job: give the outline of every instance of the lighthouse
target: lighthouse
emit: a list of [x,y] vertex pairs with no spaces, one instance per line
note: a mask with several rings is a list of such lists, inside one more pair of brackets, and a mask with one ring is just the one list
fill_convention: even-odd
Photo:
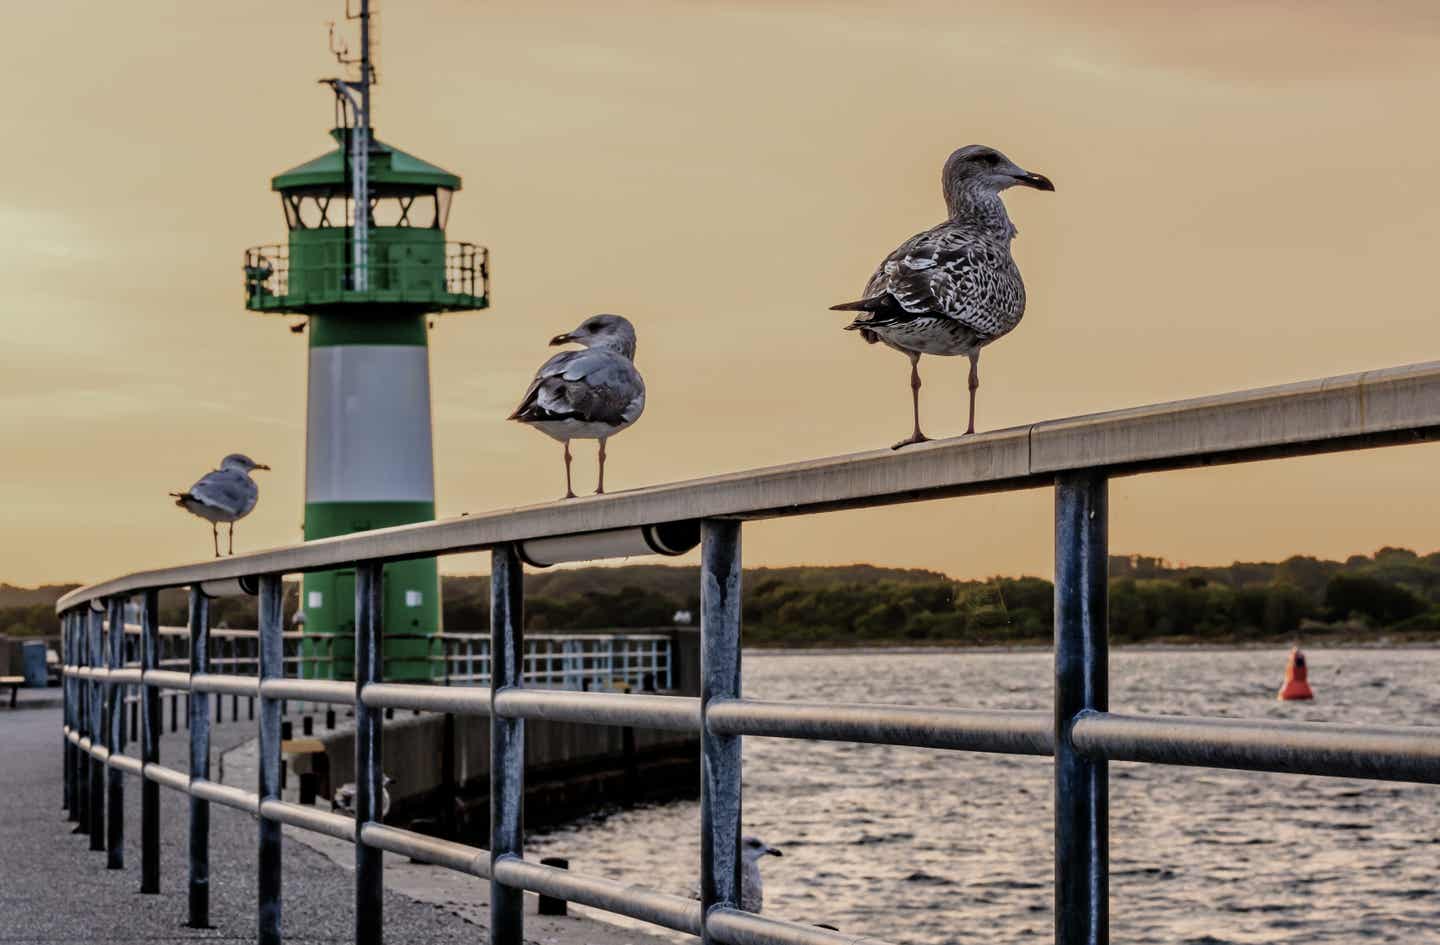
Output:
[[[428,348],[428,325],[436,314],[481,310],[488,306],[488,259],[484,247],[447,240],[446,225],[453,195],[462,187],[458,176],[374,137],[371,121],[371,89],[378,79],[371,57],[369,0],[362,0],[357,19],[360,37],[358,55],[332,41],[332,50],[349,75],[326,81],[335,97],[334,148],[271,179],[271,188],[279,197],[288,233],[287,243],[251,247],[244,256],[244,303],[251,312],[304,316],[291,330],[304,331],[309,345],[303,538],[309,540],[434,519],[435,500]],[[426,680],[439,672],[431,638],[441,630],[440,592],[435,558],[385,564],[383,575],[385,676],[393,680]],[[354,570],[305,574],[301,594],[304,622],[302,672],[311,677],[346,679],[353,675]]]

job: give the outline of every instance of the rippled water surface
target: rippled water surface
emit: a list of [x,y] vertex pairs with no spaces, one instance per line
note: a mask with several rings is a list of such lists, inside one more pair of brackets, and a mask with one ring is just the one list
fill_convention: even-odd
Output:
[[[1111,766],[1112,939],[1118,943],[1440,943],[1440,787],[1116,763]],[[745,744],[745,830],[783,849],[785,856],[765,859],[765,913],[904,943],[1008,943],[1053,940],[1050,759],[751,738]],[[1117,711],[1380,724],[1440,724],[1440,652],[1436,650],[1309,650],[1314,704],[1279,704],[1273,699],[1286,663],[1284,650],[1238,651],[1119,651],[1111,656],[1111,707]],[[887,702],[968,707],[1049,709],[1051,666],[1049,653],[786,654],[746,653],[745,694],[755,698]],[[698,806],[685,802],[635,810],[531,839],[527,855],[569,855],[574,869],[685,894],[698,873]]]

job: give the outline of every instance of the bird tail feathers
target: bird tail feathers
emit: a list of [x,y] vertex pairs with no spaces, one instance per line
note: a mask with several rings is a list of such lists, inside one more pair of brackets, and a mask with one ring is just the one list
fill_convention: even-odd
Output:
[[872,312],[885,310],[894,306],[893,298],[887,292],[882,294],[831,306],[830,311],[863,311]]

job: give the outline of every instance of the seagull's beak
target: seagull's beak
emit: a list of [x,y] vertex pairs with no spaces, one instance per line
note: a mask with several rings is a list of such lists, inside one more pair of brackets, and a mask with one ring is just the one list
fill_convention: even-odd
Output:
[[779,857],[783,857],[783,852],[776,848],[772,847],[768,847],[765,851],[766,854],[775,856]]
[[1042,191],[1053,192],[1055,188],[1052,182],[1046,177],[1042,175],[1023,171],[1014,177],[1017,184],[1034,188]]
[[557,346],[569,343],[574,340],[572,335],[569,333],[563,333],[552,338],[549,342],[549,346]]
[[263,464],[256,464],[254,469],[261,470],[270,471],[271,467],[267,465]]

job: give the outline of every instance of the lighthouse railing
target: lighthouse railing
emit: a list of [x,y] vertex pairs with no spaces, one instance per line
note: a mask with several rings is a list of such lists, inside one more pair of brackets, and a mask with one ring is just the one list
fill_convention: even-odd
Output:
[[[1041,423],[894,451],[861,453],[577,500],[374,531],[120,577],[73,591],[59,601],[65,648],[65,799],[96,850],[106,847],[105,819],[123,816],[123,773],[188,794],[191,799],[191,918],[208,915],[208,804],[219,802],[261,818],[262,886],[257,903],[262,943],[279,941],[280,824],[293,825],[479,876],[491,882],[490,943],[521,945],[523,890],[561,898],[730,945],[856,945],[858,936],[739,909],[742,739],[747,736],[838,741],[1054,757],[1055,937],[1059,945],[1102,945],[1109,940],[1108,763],[1113,760],[1440,784],[1440,728],[1153,716],[1109,711],[1106,581],[1109,481],[1116,476],[1415,443],[1440,439],[1440,361],[1358,374]],[[1051,711],[1008,711],[931,706],[765,701],[746,698],[741,685],[741,532],[744,521],[1032,488],[1051,488],[1055,497],[1055,684]],[[701,695],[549,690],[527,683],[520,543],[540,538],[584,536],[623,529],[700,521]],[[695,732],[701,741],[700,901],[525,860],[522,807],[526,718]],[[495,665],[489,686],[450,686],[384,683],[375,577],[383,562],[481,550],[492,552],[490,653]],[[492,825],[488,851],[379,823],[384,731],[375,711],[390,707],[490,717]],[[260,793],[215,784],[193,754],[208,736],[209,718],[193,728],[190,772],[161,766],[153,751],[157,722],[149,694],[160,690],[254,694],[259,697]],[[354,818],[302,805],[281,794],[274,773],[280,761],[278,704],[291,698],[352,707],[365,722],[366,751],[357,753]],[[356,664],[367,668],[357,683],[283,678],[282,575],[353,566],[371,576],[357,584]],[[260,598],[259,675],[162,669],[155,658],[160,588],[190,587],[192,641],[209,631],[204,586],[253,577]],[[125,755],[122,729],[102,723],[106,687],[141,686],[144,756]],[[378,942],[383,860],[369,855],[356,857],[357,942]],[[141,598],[142,665],[127,666],[120,648],[103,646],[107,626],[123,627],[124,602]],[[154,791],[143,796],[144,889],[157,888],[159,863]]]

